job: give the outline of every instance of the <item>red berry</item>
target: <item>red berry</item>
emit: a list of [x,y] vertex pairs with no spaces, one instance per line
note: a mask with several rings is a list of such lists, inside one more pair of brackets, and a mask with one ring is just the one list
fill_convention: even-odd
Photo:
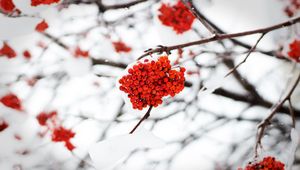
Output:
[[112,42],[113,45],[115,49],[115,51],[119,53],[122,52],[126,53],[131,51],[132,49],[123,42],[121,41],[115,41],[117,42]]
[[89,51],[82,50],[80,47],[76,47],[74,55],[77,59],[79,57],[87,58],[89,55]]
[[22,109],[21,102],[20,100],[16,95],[12,94],[8,94],[4,96],[0,99],[0,102],[4,105],[13,109],[21,111]]
[[13,0],[0,0],[0,10],[6,13],[14,12],[13,11],[15,8],[15,4],[14,6]]
[[289,45],[289,49],[290,49],[288,53],[289,57],[297,62],[300,62],[300,40],[295,40]]
[[7,127],[8,129],[8,125],[9,126],[7,122],[3,121],[0,121],[0,132],[4,131]]
[[49,26],[45,20],[44,20],[38,24],[35,29],[36,31],[41,32],[41,33],[45,31]]
[[298,0],[288,0],[289,2],[289,3],[284,9],[284,11],[288,17],[292,17],[299,11],[300,7],[300,1]]
[[52,119],[56,117],[57,116],[57,112],[55,111],[53,111],[48,113],[46,112],[41,112],[36,118],[41,126],[45,126],[47,125],[47,121],[50,119]]
[[66,146],[68,150],[72,151],[75,147],[70,141],[75,135],[76,134],[72,131],[61,126],[60,126],[56,128],[55,128],[52,133],[52,141],[55,142],[65,142],[65,146]]
[[55,3],[57,3],[61,0],[31,0],[31,6],[45,5],[49,5]]
[[16,53],[7,43],[4,43],[2,48],[0,50],[0,56],[7,56],[9,58],[15,58],[17,54]]
[[23,55],[26,59],[30,59],[31,57],[31,53],[27,50],[26,49],[23,53]]

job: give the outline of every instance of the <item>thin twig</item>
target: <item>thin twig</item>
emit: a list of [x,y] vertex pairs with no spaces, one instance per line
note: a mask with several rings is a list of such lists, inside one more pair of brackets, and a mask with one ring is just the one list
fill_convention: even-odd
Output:
[[134,132],[140,125],[140,124],[150,116],[150,113],[153,107],[154,106],[150,106],[146,113],[145,114],[139,121],[135,126],[130,132],[130,134],[134,133]]
[[245,36],[256,34],[260,33],[265,34],[272,31],[290,26],[300,22],[300,17],[299,17],[280,23],[272,26],[258,29],[247,31],[235,33],[227,34],[220,34],[217,36],[214,35],[214,36],[195,41],[190,42],[176,45],[172,46],[160,46],[160,47],[148,50],[142,55],[138,58],[142,58],[151,54],[156,53],[169,52],[173,50],[186,48],[187,47],[198,45],[205,44],[210,42],[222,40],[235,38]]
[[207,22],[199,15],[197,13],[195,10],[195,8],[191,1],[192,0],[186,0],[182,1],[184,4],[193,14],[205,27],[210,33],[216,36],[217,36],[217,31]]
[[244,63],[245,63],[250,55],[256,48],[258,44],[262,39],[266,33],[263,33],[256,42],[254,46],[250,49],[243,61],[242,61],[229,71],[225,76],[226,77],[228,76],[238,68]]
[[255,151],[255,155],[257,158],[258,154],[258,149],[259,145],[261,148],[261,141],[265,130],[268,125],[270,124],[271,120],[277,112],[283,105],[285,102],[290,100],[293,93],[300,81],[300,72],[298,72],[297,78],[290,89],[284,97],[284,98],[277,103],[273,108],[269,114],[258,126],[257,141],[256,140]]

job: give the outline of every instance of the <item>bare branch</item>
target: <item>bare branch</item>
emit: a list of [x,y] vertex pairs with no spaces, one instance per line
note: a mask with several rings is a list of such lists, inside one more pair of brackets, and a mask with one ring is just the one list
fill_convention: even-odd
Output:
[[130,132],[130,134],[134,133],[134,132],[140,125],[140,124],[150,116],[150,113],[153,107],[154,106],[150,106],[146,113],[145,114],[135,126]]
[[290,100],[291,96],[296,88],[300,81],[300,72],[297,73],[297,78],[293,84],[292,85],[292,86],[287,93],[273,108],[267,117],[259,124],[258,128],[258,132],[256,144],[255,149],[255,156],[258,156],[258,147],[261,146],[261,141],[265,130],[268,125],[270,124],[271,120],[277,112],[283,105],[285,102]]
[[256,42],[254,46],[250,49],[243,61],[242,61],[228,72],[225,76],[225,77],[229,76],[232,72],[236,71],[236,69],[242,65],[242,64],[246,62],[246,61],[250,55],[256,48],[258,44],[262,39],[266,33],[263,33]]

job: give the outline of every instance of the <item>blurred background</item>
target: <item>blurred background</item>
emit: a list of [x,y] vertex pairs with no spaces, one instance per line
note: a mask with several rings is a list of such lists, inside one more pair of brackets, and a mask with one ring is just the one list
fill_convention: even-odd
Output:
[[[0,170],[94,170],[88,152],[89,147],[95,143],[118,135],[127,134],[146,111],[133,110],[130,104],[116,85],[117,80],[124,74],[127,65],[135,62],[147,49],[155,48],[159,45],[176,45],[212,36],[204,26],[195,18],[191,29],[179,35],[173,29],[162,24],[158,17],[160,13],[159,9],[163,3],[176,4],[178,0],[65,0],[34,14],[23,14],[25,16],[42,18],[50,27],[43,32],[33,31],[28,34],[3,40],[0,47],[7,43],[16,53],[15,57],[0,56]],[[253,158],[257,125],[269,114],[270,110],[285,92],[294,75],[300,72],[299,64],[287,58],[288,43],[299,37],[299,23],[293,26],[268,33],[259,43],[256,49],[245,63],[229,76],[224,78],[229,71],[243,60],[249,50],[258,39],[259,35],[246,36],[232,40],[219,41],[172,51],[169,58],[173,64],[186,67],[186,82],[184,90],[174,97],[165,97],[163,104],[152,110],[150,118],[141,125],[166,142],[166,146],[159,149],[149,149],[135,150],[114,169],[117,170],[231,170],[243,167]],[[286,9],[291,6],[293,0],[191,0],[193,7],[221,33],[232,33],[266,27],[285,21],[300,14],[295,7],[294,11],[293,16],[287,15]],[[284,105],[278,112],[267,129],[262,141],[263,147],[262,155],[271,155],[286,163],[293,157],[288,149],[291,145],[290,134],[292,123],[288,105]],[[52,126],[58,125],[73,132],[70,141],[74,148],[66,148],[67,142],[62,139],[54,141],[52,129],[41,122],[50,119]],[[291,97],[297,121],[300,117],[300,87],[299,84]],[[20,25],[5,30],[0,28],[3,33],[24,30],[30,26],[27,21]],[[293,169],[300,169],[300,152],[297,151]],[[2,9],[0,24],[7,25],[4,17],[15,17],[5,14]],[[300,132],[300,125],[295,128]]]

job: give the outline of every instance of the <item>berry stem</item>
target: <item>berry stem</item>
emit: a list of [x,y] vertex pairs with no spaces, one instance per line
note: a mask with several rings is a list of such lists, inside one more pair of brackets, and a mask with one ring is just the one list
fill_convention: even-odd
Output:
[[150,113],[153,107],[154,106],[150,106],[146,113],[145,114],[135,126],[130,132],[130,134],[133,134],[135,131],[140,125],[140,124],[150,116]]

